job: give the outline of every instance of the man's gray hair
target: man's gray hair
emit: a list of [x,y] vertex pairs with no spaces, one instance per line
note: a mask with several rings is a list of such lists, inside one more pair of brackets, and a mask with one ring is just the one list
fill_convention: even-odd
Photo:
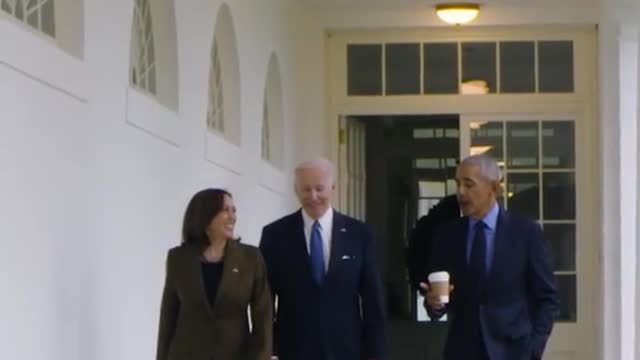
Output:
[[460,166],[475,166],[479,167],[481,175],[488,180],[494,182],[502,180],[502,172],[496,161],[491,157],[485,154],[470,155],[461,161]]
[[321,169],[326,172],[326,174],[330,177],[332,185],[336,181],[335,176],[336,173],[335,166],[331,161],[325,158],[315,158],[317,159],[307,160],[302,162],[296,166],[295,171],[296,175],[300,170],[309,169]]

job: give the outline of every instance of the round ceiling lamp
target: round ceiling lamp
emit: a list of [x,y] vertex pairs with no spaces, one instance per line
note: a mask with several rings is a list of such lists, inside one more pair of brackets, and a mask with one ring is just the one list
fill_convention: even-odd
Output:
[[475,19],[479,13],[479,5],[475,3],[447,3],[443,4],[436,5],[436,13],[442,20],[450,24],[458,25],[468,23]]

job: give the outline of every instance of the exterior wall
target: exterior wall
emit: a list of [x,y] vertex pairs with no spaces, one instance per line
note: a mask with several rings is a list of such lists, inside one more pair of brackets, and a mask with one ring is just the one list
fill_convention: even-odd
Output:
[[[239,58],[242,115],[240,155],[245,171],[240,174],[204,159],[210,53],[216,16],[221,0],[171,1],[175,9],[178,74],[167,74],[176,80],[179,99],[168,108],[153,98],[128,96],[132,1],[85,0],[81,8],[84,15],[84,41],[83,58],[73,56],[20,23],[0,16],[0,42],[6,45],[0,51],[0,100],[3,115],[0,124],[0,162],[5,170],[0,178],[0,238],[0,281],[5,299],[0,310],[1,359],[149,359],[154,357],[160,297],[163,282],[166,251],[179,243],[182,214],[191,195],[203,187],[225,187],[233,193],[240,214],[236,232],[246,243],[257,244],[262,225],[296,208],[292,193],[291,169],[297,160],[324,152],[322,138],[315,135],[322,126],[323,95],[322,33],[297,1],[227,0],[233,16]],[[284,123],[284,169],[268,174],[283,184],[269,186],[273,180],[264,174],[260,148],[263,100],[268,60],[274,51],[278,56],[282,83]],[[127,120],[133,107],[141,117],[165,116],[179,134],[170,140],[149,129]],[[159,33],[171,35],[171,29],[162,29]],[[172,25],[153,23],[161,28]],[[62,34],[63,23],[56,24]]]
[[[429,7],[397,6],[334,8],[311,1],[306,6],[295,0],[227,0],[233,16],[240,62],[242,142],[239,156],[245,170],[240,173],[205,160],[205,126],[211,41],[220,0],[174,1],[177,45],[178,99],[169,118],[180,133],[175,142],[127,122],[132,1],[67,0],[61,8],[71,18],[84,15],[83,21],[58,20],[57,33],[65,39],[58,45],[17,22],[0,16],[0,43],[9,44],[0,50],[0,100],[3,117],[0,123],[0,162],[5,170],[0,183],[0,281],[5,297],[0,313],[4,326],[0,326],[0,359],[140,359],[153,357],[166,250],[178,243],[182,212],[191,194],[204,187],[224,187],[233,191],[239,211],[238,233],[246,243],[257,244],[262,225],[295,208],[290,173],[294,163],[305,158],[333,153],[333,119],[327,117],[325,29],[442,26]],[[602,310],[601,346],[603,359],[640,359],[640,347],[635,346],[640,315],[638,240],[638,130],[638,30],[640,10],[635,0],[574,2],[521,7],[485,6],[476,25],[553,24],[600,24],[600,173],[601,279],[604,287],[597,299]],[[276,51],[282,77],[284,124],[284,171],[266,172],[259,153],[263,94],[269,55]],[[149,117],[165,113],[165,106],[151,101],[140,109]],[[74,24],[70,31],[63,23]]]

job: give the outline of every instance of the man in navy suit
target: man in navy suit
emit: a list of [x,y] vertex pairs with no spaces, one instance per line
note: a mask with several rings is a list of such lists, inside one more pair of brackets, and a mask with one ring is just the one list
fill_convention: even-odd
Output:
[[451,314],[452,320],[444,354],[445,360],[520,360],[541,359],[559,307],[559,301],[549,256],[540,226],[536,223],[508,212],[498,206],[496,198],[500,186],[501,172],[496,162],[487,155],[474,155],[463,160],[456,170],[457,197],[464,216],[443,227],[438,233],[430,264],[432,271],[446,271],[450,273],[452,286],[451,302],[444,305],[425,282],[420,285],[427,291],[426,303],[428,312],[435,317],[441,316],[446,312]]
[[295,169],[295,191],[301,205],[301,209],[264,227],[260,244],[267,268],[269,283],[277,305],[274,321],[274,356],[282,360],[344,360],[383,359],[384,345],[384,311],[381,282],[374,254],[373,236],[368,226],[357,220],[335,211],[331,206],[331,198],[335,188],[334,168],[332,163],[323,158],[302,163]]

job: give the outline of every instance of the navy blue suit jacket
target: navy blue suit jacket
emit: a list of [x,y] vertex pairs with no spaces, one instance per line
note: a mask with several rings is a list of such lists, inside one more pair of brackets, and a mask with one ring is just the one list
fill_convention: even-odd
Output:
[[330,260],[326,277],[323,286],[318,286],[312,277],[310,261],[305,238],[302,214],[300,210],[264,227],[260,245],[266,264],[269,282],[273,295],[277,300],[277,309],[274,319],[274,352],[282,360],[314,360],[324,353],[323,359],[336,360],[382,359],[384,348],[384,311],[381,282],[375,259],[373,236],[368,226],[357,220],[334,211]]
[[[487,278],[485,303],[480,304],[479,318],[481,333],[491,360],[541,359],[559,305],[559,301],[549,254],[543,236],[542,230],[538,224],[500,209],[496,230],[494,256],[490,271]],[[436,237],[436,241],[431,262],[431,271],[448,271],[451,276],[451,282],[455,287],[447,310],[451,314],[452,320],[445,349],[445,359],[454,360],[474,358],[469,352],[476,349],[469,342],[468,330],[477,324],[478,319],[470,319],[464,314],[468,306],[477,305],[477,297],[472,296],[466,254],[468,218],[464,217],[454,221],[443,227]]]

